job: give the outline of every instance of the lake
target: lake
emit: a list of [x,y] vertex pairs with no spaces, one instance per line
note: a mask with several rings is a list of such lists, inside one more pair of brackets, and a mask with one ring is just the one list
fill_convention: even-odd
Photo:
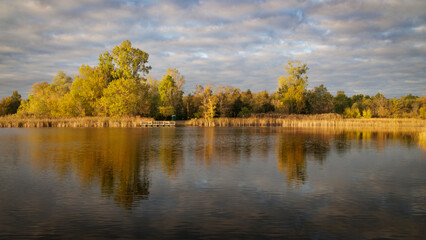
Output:
[[272,238],[331,239],[422,239],[426,234],[426,151],[424,135],[417,132],[336,130],[273,128],[210,128],[178,127],[174,128],[66,128],[0,129],[0,238],[48,238],[59,239],[136,238],[159,239],[175,238],[190,239],[249,239]]

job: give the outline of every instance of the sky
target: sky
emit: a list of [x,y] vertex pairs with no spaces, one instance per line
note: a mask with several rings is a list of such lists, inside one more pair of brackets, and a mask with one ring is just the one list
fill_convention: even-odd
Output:
[[10,96],[15,89],[26,98],[34,82],[50,81],[60,69],[73,78],[82,64],[97,65],[99,54],[110,50],[124,40],[130,40],[133,46],[149,53],[150,76],[160,81],[168,68],[177,68],[187,81],[183,88],[187,94],[193,91],[195,86],[210,83],[223,86],[230,85],[244,90],[276,92],[278,85],[277,79],[285,74],[284,67],[289,60],[299,60],[308,65],[308,89],[324,84],[334,96],[338,90],[343,90],[349,96],[355,94],[374,95],[379,92],[390,98],[410,94],[426,96],[426,0],[288,0],[284,1],[270,0],[221,0],[213,1],[191,0],[185,1],[169,0],[165,1],[65,0],[0,0],[0,97]]

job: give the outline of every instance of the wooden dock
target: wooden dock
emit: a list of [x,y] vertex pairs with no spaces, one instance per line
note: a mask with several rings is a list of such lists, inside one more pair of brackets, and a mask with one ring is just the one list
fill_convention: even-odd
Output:
[[174,121],[143,121],[145,122],[141,122],[140,126],[143,127],[174,127],[176,126],[176,122]]

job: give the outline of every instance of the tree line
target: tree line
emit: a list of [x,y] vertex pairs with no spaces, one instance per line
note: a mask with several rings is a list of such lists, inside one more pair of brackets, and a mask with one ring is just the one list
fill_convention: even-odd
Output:
[[391,117],[395,118],[406,117],[417,117],[426,118],[426,96],[418,97],[410,94],[399,98],[387,99],[381,93],[371,96],[360,94],[349,97],[341,90],[334,97],[323,84],[311,90],[307,89],[308,79],[307,72],[309,68],[299,61],[289,61],[285,68],[285,75],[278,78],[278,90],[272,94],[266,91],[254,92],[249,90],[244,91],[232,86],[197,85],[194,91],[184,96],[183,87],[185,79],[177,69],[167,69],[161,80],[157,80],[148,75],[151,68],[148,64],[149,54],[137,48],[132,47],[131,41],[125,40],[110,51],[100,54],[98,65],[93,67],[83,64],[79,69],[79,74],[73,79],[60,70],[50,83],[46,82],[35,83],[32,87],[28,99],[21,99],[21,95],[15,90],[11,96],[2,99],[0,103],[0,116],[15,114],[19,117],[36,117],[41,118],[95,116],[136,116],[153,117],[157,119],[166,119],[174,115],[179,119],[226,117],[249,117],[255,114],[275,113],[288,114],[308,114],[337,113],[349,118]]

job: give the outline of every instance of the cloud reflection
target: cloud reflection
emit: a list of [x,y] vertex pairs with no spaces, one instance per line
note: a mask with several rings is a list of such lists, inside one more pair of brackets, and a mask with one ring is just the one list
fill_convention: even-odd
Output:
[[[29,129],[28,135],[29,151],[32,164],[41,171],[52,169],[56,172],[59,178],[66,179],[73,175],[80,182],[82,190],[98,186],[102,196],[113,199],[116,204],[130,210],[143,199],[149,199],[152,183],[152,174],[159,174],[157,165],[168,181],[175,182],[205,168],[208,171],[214,171],[219,167],[226,173],[254,164],[260,166],[268,164],[272,158],[276,161],[276,171],[283,173],[284,180],[288,188],[297,188],[309,181],[308,169],[311,163],[325,164],[330,154],[335,153],[344,157],[348,151],[370,148],[380,151],[395,143],[410,148],[422,142],[423,133],[405,133],[397,132],[326,130],[273,128],[174,128],[172,129],[83,129]],[[259,183],[267,176],[258,175]]]

